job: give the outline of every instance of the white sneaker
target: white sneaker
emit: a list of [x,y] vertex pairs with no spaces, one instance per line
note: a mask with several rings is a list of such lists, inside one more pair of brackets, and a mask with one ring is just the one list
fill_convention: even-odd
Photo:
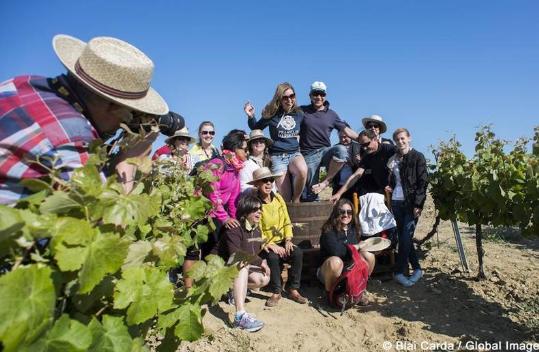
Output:
[[409,279],[409,281],[410,281],[415,284],[415,283],[421,279],[423,275],[423,271],[420,269],[415,269]]
[[394,279],[397,282],[405,287],[411,287],[414,283],[401,273],[397,274],[395,274]]

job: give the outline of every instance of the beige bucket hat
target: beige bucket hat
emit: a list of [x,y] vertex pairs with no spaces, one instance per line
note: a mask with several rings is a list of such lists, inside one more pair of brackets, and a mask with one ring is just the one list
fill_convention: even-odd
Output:
[[253,174],[253,180],[246,183],[252,185],[258,181],[261,180],[268,178],[274,178],[278,177],[282,175],[281,173],[273,174],[272,174],[271,170],[267,167],[262,167],[252,172],[254,173]]
[[73,76],[93,91],[109,100],[138,111],[154,115],[163,115],[169,112],[168,105],[156,91],[150,87],[150,83],[154,68],[153,62],[140,50],[128,43],[118,39],[109,37],[97,37],[92,39],[87,43],[68,35],[60,34],[54,37],[52,43],[55,52],[63,64]]
[[188,129],[185,127],[181,129],[176,131],[172,136],[168,137],[165,141],[165,143],[169,144],[173,142],[171,141],[176,138],[181,137],[188,138],[189,140],[189,144],[191,144],[195,142],[196,141],[195,138],[190,135]]
[[362,124],[365,129],[367,129],[366,125],[370,122],[372,122],[376,123],[380,125],[380,134],[384,133],[387,131],[387,127],[381,116],[377,115],[371,115],[371,116],[363,118],[362,120]]
[[266,146],[269,146],[274,143],[273,142],[272,140],[264,136],[264,134],[262,130],[258,129],[255,129],[251,131],[249,135],[249,139],[246,141],[249,143],[255,140],[260,139],[264,139]]
[[389,239],[378,237],[371,237],[359,243],[359,249],[362,250],[371,252],[375,252],[383,250],[387,248],[391,245],[391,241]]

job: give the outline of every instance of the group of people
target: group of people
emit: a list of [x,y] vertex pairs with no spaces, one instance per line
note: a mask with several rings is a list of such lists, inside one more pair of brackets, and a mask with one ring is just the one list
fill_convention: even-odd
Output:
[[[329,107],[326,84],[317,80],[309,89],[310,105],[300,106],[296,103],[296,92],[290,83],[279,83],[271,100],[264,108],[258,120],[255,115],[255,109],[249,101],[244,107],[250,132],[238,129],[228,132],[219,149],[214,145],[215,127],[211,120],[200,123],[197,140],[189,134],[182,119],[169,111],[168,105],[150,85],[154,64],[144,53],[126,42],[111,37],[96,37],[87,43],[68,35],[57,35],[53,40],[54,50],[68,72],[57,77],[21,76],[0,83],[0,204],[10,205],[32,193],[21,183],[22,179],[47,177],[51,170],[57,170],[61,178],[68,179],[73,171],[88,162],[90,142],[99,139],[106,140],[114,136],[122,123],[135,127],[143,115],[145,121],[174,121],[167,131],[166,145],[157,150],[152,159],[173,158],[188,173],[195,175],[198,169],[211,170],[217,178],[206,197],[213,203],[210,216],[216,228],[205,243],[188,249],[183,266],[184,285],[188,289],[192,284],[188,272],[194,263],[212,252],[228,258],[239,252],[246,256],[229,298],[236,306],[234,326],[250,331],[258,331],[264,323],[245,311],[244,305],[248,289],[268,286],[271,295],[265,303],[270,307],[278,305],[282,297],[281,269],[284,263],[289,263],[287,297],[303,305],[308,301],[300,292],[303,252],[293,242],[293,229],[286,202],[316,202],[320,192],[332,184],[333,190],[331,200],[335,205],[329,218],[321,230],[321,259],[318,277],[328,292],[350,258],[347,244],[355,245],[372,273],[375,261],[373,254],[361,247],[361,240],[368,237],[362,222],[354,214],[352,196],[389,195],[388,205],[396,221],[398,244],[395,278],[403,286],[411,286],[423,275],[412,242],[413,233],[426,197],[427,175],[425,157],[410,146],[411,136],[406,128],[395,129],[393,141],[380,137],[388,129],[382,118],[376,114],[362,120],[364,129],[358,134]],[[158,133],[150,132],[139,142],[116,154],[104,176],[117,175],[126,192],[132,190],[136,167],[126,159],[148,155]],[[340,143],[332,146],[330,139],[333,129],[339,132]],[[326,176],[320,180],[320,169],[326,167]],[[414,270],[410,276],[406,275],[409,262]],[[263,136],[268,127],[270,138]]]

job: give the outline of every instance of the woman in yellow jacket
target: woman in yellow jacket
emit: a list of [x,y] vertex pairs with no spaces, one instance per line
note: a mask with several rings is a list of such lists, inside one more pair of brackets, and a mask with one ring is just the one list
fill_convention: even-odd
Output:
[[253,180],[248,183],[256,186],[256,192],[262,203],[262,214],[260,222],[263,237],[266,243],[264,247],[263,256],[271,270],[269,287],[273,294],[266,302],[266,306],[272,307],[277,305],[281,298],[282,286],[280,273],[283,263],[289,263],[291,266],[289,273],[288,297],[298,303],[303,304],[307,303],[307,299],[299,293],[301,277],[303,255],[301,249],[292,243],[292,226],[285,201],[280,194],[273,192],[273,184],[278,174],[272,174],[269,168],[263,167],[253,171]]

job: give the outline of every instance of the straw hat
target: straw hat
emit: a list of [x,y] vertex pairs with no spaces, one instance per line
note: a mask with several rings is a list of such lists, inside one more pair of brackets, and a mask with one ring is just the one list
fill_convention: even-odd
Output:
[[79,81],[93,91],[109,100],[141,112],[156,115],[163,115],[169,112],[168,106],[162,97],[149,86],[153,73],[154,66],[152,61],[141,51],[128,43],[118,39],[109,37],[97,37],[92,39],[87,43],[71,36],[60,34],[53,38],[53,49],[63,64],[69,71]]
[[180,137],[188,138],[189,140],[189,144],[191,144],[195,142],[195,138],[189,135],[189,132],[187,128],[185,127],[181,129],[176,131],[175,132],[172,136],[168,137],[165,141],[166,144],[171,144],[174,139]]
[[260,139],[264,139],[266,146],[269,146],[274,143],[273,142],[272,140],[264,136],[263,131],[259,129],[255,129],[251,131],[249,135],[249,139],[246,141],[249,143],[255,140]]
[[391,245],[391,241],[389,239],[378,237],[371,237],[359,243],[359,249],[362,250],[371,252],[375,252],[383,250],[387,248]]
[[363,118],[362,121],[363,126],[366,130],[367,129],[366,125],[370,122],[372,122],[376,123],[380,125],[380,134],[381,134],[387,131],[387,127],[381,116],[377,115],[371,115],[371,116]]
[[268,178],[274,178],[278,177],[282,175],[281,173],[273,174],[272,174],[270,169],[267,167],[262,167],[252,172],[254,173],[253,174],[253,180],[246,183],[252,185],[258,181],[261,180]]

